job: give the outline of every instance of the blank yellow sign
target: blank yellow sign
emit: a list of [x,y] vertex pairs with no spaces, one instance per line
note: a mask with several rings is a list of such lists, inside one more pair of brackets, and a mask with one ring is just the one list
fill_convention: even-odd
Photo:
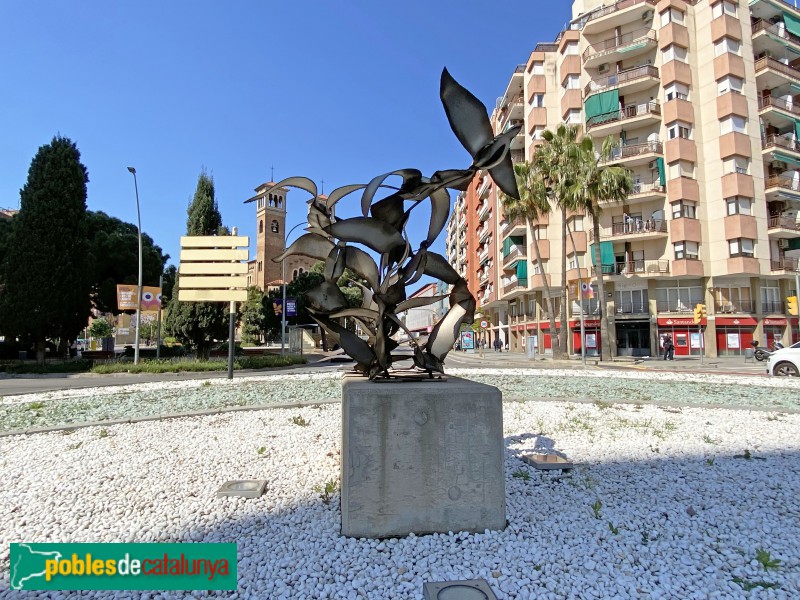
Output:
[[233,301],[240,302],[246,302],[248,293],[246,289],[238,290],[191,290],[179,289],[178,296],[179,301],[218,302],[216,301],[227,302]]
[[249,246],[249,236],[181,236],[180,243],[181,248],[224,248],[228,249],[245,246]]
[[230,288],[247,288],[247,276],[208,276],[202,275],[200,276],[183,276],[178,279],[179,289],[217,288],[225,289]]
[[178,272],[181,275],[216,275],[239,274],[245,274],[249,271],[247,263],[240,263],[184,263],[180,264]]
[[180,262],[191,261],[235,261],[248,260],[248,249],[182,249],[180,253]]

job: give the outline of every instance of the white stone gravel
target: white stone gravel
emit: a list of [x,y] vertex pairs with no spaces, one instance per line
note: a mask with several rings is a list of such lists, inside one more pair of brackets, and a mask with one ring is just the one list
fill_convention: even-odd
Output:
[[[128,419],[204,410],[211,411],[233,407],[316,402],[340,398],[339,372],[279,374],[230,380],[222,379],[187,380],[9,396],[0,398],[0,432],[110,420]],[[634,403],[668,402],[679,404],[758,407],[800,411],[800,381],[790,378],[639,371],[532,369],[451,369],[447,373],[498,386],[506,398],[535,398],[579,400],[622,401]]]
[[[233,413],[111,426],[79,429],[69,434],[58,432],[0,438],[0,524],[0,594],[8,588],[10,541],[134,541],[237,542],[239,558],[239,597],[265,598],[422,598],[422,582],[485,577],[499,598],[800,598],[800,415],[764,411],[551,402],[505,402],[507,530],[472,535],[455,533],[386,540],[359,540],[340,537],[338,495],[326,506],[313,488],[339,476],[340,407],[336,405]],[[562,452],[579,464],[570,476],[561,479],[534,471],[519,460],[518,453],[535,449]],[[233,478],[268,479],[267,493],[259,499],[214,498],[220,483]],[[766,571],[753,559],[760,547],[782,561],[780,568]],[[747,592],[733,578],[777,585]],[[298,414],[310,423],[305,427],[290,422]],[[589,505],[601,500],[598,520]],[[120,597],[139,597],[139,593],[122,593]]]

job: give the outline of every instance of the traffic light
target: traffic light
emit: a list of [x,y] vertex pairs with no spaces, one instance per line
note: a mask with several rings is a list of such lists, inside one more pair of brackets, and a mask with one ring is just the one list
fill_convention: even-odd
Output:
[[798,296],[791,296],[786,298],[787,302],[788,309],[788,313],[791,315],[798,316]]
[[693,322],[697,325],[701,323],[702,319],[706,318],[706,304],[697,303],[694,309],[694,313]]

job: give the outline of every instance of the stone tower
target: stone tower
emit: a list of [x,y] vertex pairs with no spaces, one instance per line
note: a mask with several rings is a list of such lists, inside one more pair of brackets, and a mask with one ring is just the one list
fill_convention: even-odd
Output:
[[[276,188],[267,193],[275,184],[271,181],[258,186],[255,190],[257,198],[256,203],[256,257],[248,263],[248,285],[256,286],[263,291],[280,286],[282,274],[281,263],[272,260],[283,252],[286,233],[287,197],[289,189],[282,187]],[[301,273],[308,271],[315,261],[307,257],[293,256],[286,259],[286,279],[289,283]],[[292,237],[292,242],[300,232],[298,228]],[[302,210],[304,216],[307,210]]]

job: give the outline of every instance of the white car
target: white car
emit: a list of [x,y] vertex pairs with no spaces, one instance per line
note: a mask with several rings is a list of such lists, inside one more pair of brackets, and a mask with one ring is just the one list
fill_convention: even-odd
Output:
[[767,368],[767,374],[777,376],[800,376],[800,341],[789,347],[783,348],[774,352],[768,357]]

